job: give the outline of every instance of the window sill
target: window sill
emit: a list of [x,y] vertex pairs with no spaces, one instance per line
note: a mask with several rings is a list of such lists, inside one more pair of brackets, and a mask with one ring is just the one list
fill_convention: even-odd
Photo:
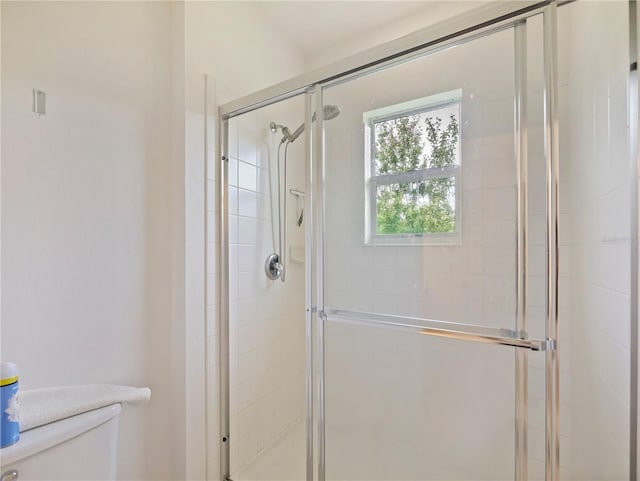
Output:
[[462,246],[462,241],[461,234],[459,232],[450,234],[410,234],[388,235],[378,235],[372,236],[366,239],[364,245],[367,246],[452,246]]

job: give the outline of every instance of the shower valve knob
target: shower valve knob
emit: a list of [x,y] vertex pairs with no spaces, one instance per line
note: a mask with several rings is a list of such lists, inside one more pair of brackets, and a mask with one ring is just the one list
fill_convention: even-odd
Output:
[[280,262],[280,258],[278,254],[273,253],[268,256],[265,263],[265,272],[267,276],[270,280],[275,280],[281,277],[284,270],[284,266]]

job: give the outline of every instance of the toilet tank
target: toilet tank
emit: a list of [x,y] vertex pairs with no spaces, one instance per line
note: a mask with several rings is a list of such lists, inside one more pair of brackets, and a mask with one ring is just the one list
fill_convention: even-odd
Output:
[[21,433],[19,442],[14,445],[4,448],[0,451],[0,481],[31,481],[114,480],[116,476],[116,462],[119,414],[122,406],[118,403],[59,420]]

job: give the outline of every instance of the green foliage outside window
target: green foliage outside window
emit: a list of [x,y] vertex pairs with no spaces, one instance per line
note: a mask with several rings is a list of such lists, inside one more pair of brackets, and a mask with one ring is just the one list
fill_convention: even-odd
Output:
[[[377,176],[410,172],[456,165],[457,161],[456,157],[459,135],[459,125],[455,115],[451,114],[448,122],[444,126],[442,117],[426,117],[417,114],[375,123],[375,141],[376,147],[375,168]],[[454,205],[455,191],[455,178],[451,176],[387,184],[379,184],[377,190],[377,234],[437,233],[455,233],[456,217]]]

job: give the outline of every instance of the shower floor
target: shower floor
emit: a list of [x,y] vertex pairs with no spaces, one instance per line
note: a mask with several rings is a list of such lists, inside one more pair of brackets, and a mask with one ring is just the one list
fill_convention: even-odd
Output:
[[306,437],[305,422],[303,418],[294,425],[278,440],[263,450],[261,454],[256,457],[254,461],[240,471],[233,479],[237,481],[262,481],[266,480],[281,481],[300,481],[305,479],[306,467]]
[[[335,442],[328,446],[327,480],[342,481],[399,481],[440,481],[479,480],[504,481],[512,477],[489,474],[490,469],[486,467],[483,472],[460,463],[453,465],[413,454],[400,449],[391,452],[384,456],[379,452],[381,443],[379,439],[356,432],[337,428],[328,435]],[[305,420],[301,419],[290,428],[282,437],[266,448],[248,465],[231,477],[236,481],[303,481],[306,477],[306,439]]]

